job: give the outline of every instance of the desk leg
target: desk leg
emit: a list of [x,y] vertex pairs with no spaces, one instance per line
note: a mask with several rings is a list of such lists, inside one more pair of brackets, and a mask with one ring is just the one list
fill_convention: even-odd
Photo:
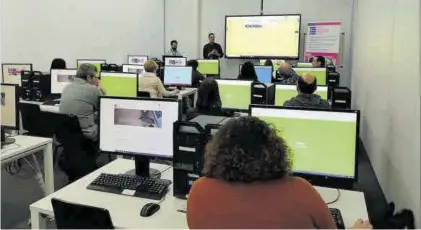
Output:
[[53,148],[52,143],[50,143],[46,145],[44,151],[44,172],[45,184],[45,188],[44,190],[46,194],[44,195],[46,195],[50,194],[54,192],[54,172],[53,153]]
[[47,219],[42,216],[42,214],[37,211],[35,211],[31,210],[31,228],[34,229],[46,229],[47,225]]
[[197,89],[194,93],[194,102],[193,107],[196,107],[196,105],[198,97],[198,93]]

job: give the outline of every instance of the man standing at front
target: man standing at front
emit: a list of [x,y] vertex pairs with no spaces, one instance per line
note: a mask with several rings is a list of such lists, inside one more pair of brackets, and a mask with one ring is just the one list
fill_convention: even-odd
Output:
[[223,57],[224,54],[221,45],[217,43],[215,43],[215,35],[214,33],[210,33],[208,36],[209,40],[209,43],[204,46],[203,51],[203,58],[206,59],[218,59],[222,57]]

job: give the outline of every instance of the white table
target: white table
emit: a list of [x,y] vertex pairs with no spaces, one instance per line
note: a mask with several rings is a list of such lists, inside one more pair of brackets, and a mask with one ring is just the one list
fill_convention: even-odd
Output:
[[[173,197],[172,184],[165,199],[161,204],[161,209],[151,217],[140,217],[140,209],[147,203],[157,201],[95,191],[86,189],[87,186],[101,173],[119,174],[134,169],[134,161],[120,158],[110,163],[62,189],[30,205],[32,228],[38,229],[45,227],[45,220],[44,215],[53,217],[53,211],[51,203],[52,198],[62,199],[68,202],[75,203],[104,208],[109,210],[114,224],[116,228],[141,229],[184,229],[188,228],[185,214],[178,212],[177,209],[184,209],[187,201]],[[358,192],[341,190],[341,196],[339,200],[330,206],[341,210],[346,226],[351,226],[359,218],[368,219],[367,211],[363,192]],[[320,188],[316,188],[328,202],[335,199],[337,195],[337,189]],[[173,176],[173,170],[171,169],[162,173],[162,178],[172,180]],[[170,166],[165,165],[151,164],[151,167],[161,171]]]
[[41,111],[45,112],[58,113],[59,113],[59,104],[53,105],[44,105],[45,102],[29,101],[20,99],[20,103],[34,104],[39,105]]
[[[46,196],[54,192],[54,175],[53,154],[52,139],[50,138],[35,137],[31,136],[18,135],[13,137],[16,141],[15,143],[4,146],[0,151],[1,163],[3,165],[17,160],[28,156],[37,152],[42,151],[44,156],[44,181],[38,181]],[[37,172],[39,177],[42,179],[42,172]]]

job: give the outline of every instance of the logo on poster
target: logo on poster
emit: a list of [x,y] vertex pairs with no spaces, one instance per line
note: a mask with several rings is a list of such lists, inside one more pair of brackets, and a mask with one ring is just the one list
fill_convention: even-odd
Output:
[[8,74],[11,75],[16,75],[14,76],[18,75],[21,75],[22,70],[14,68],[8,68]]

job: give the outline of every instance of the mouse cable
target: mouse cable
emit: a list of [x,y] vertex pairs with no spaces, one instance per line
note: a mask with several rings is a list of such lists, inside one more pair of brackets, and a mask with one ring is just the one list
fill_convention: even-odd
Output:
[[337,196],[333,201],[327,202],[325,203],[328,205],[332,204],[338,201],[341,195],[340,191],[341,190],[337,189]]
[[166,196],[164,196],[163,199],[162,199],[157,203],[156,204],[158,205],[162,203],[166,198]]

